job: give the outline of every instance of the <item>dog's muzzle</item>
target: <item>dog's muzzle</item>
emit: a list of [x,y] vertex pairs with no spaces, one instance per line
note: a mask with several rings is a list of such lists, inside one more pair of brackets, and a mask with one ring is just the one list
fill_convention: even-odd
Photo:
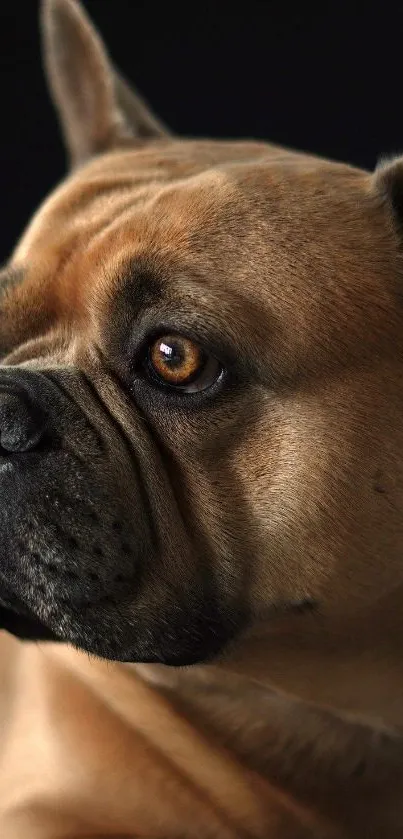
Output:
[[[39,371],[15,367],[5,367],[0,370],[0,627],[26,638],[61,638],[72,640],[93,628],[94,646],[105,645],[105,637],[99,640],[100,614],[124,611],[129,593],[137,590],[140,578],[139,555],[143,545],[148,546],[145,520],[135,480],[130,477],[128,456],[123,439],[111,430],[106,408],[95,400],[91,388],[79,371],[45,370]],[[136,511],[132,528],[127,509]]]

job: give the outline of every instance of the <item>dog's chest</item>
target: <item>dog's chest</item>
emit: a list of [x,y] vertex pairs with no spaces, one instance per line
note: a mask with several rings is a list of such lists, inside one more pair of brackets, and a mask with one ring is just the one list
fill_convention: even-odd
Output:
[[75,839],[79,837],[152,837],[156,839],[250,837],[304,837],[305,832],[297,827],[289,834],[289,817],[268,790],[266,784],[207,739],[181,715],[153,688],[114,665],[95,661],[64,647],[23,645],[3,635],[0,644],[2,662],[0,789],[0,834],[8,839]]

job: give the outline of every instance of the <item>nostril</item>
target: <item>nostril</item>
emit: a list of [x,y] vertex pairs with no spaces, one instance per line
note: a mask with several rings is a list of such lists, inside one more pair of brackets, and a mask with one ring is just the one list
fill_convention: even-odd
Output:
[[40,406],[19,389],[10,387],[4,388],[0,386],[0,448],[5,452],[9,453],[26,452],[36,448],[42,439],[46,428],[46,414]]

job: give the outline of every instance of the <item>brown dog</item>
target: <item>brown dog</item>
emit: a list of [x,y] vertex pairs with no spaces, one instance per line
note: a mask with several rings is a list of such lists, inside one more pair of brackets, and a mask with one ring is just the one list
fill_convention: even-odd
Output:
[[75,0],[44,0],[43,17],[46,65],[74,170],[37,213],[2,274],[0,313],[0,597],[1,641],[0,832],[3,839],[77,839],[81,837],[153,837],[157,839],[301,839],[305,837],[399,837],[403,835],[403,283],[402,270],[403,164],[397,160],[371,173],[253,142],[184,141],[171,137],[113,69],[101,41]]

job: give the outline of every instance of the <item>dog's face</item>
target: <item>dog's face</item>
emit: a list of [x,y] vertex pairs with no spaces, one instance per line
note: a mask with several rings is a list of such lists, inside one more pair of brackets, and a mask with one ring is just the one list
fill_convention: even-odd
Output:
[[183,142],[170,137],[112,71],[100,42],[74,0],[48,0],[43,6],[49,76],[74,162],[81,164],[38,212],[2,274],[0,313],[0,444],[0,614],[3,626],[24,637],[58,638],[110,659],[185,664],[210,659],[257,621],[276,622],[299,609],[302,634],[305,608],[316,607],[323,621],[340,621],[351,610],[367,609],[383,593],[403,583],[403,467],[402,279],[398,232],[400,163],[385,167],[373,177],[353,168],[279,150],[260,143]]

